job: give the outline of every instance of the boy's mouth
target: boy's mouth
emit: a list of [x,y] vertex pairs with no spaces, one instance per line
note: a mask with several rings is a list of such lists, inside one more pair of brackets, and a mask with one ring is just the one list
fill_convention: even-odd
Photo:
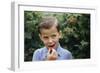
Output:
[[49,45],[48,47],[54,49],[55,45],[54,43],[53,45]]

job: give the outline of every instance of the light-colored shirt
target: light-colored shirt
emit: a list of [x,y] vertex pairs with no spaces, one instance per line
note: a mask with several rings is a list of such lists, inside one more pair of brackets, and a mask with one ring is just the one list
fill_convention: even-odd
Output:
[[[38,49],[34,52],[33,57],[33,59],[31,60],[36,61],[42,61],[46,60],[48,51],[49,50],[45,47]],[[65,60],[72,59],[72,55],[71,52],[70,52],[67,50],[63,48],[59,45],[57,49],[56,49],[58,56],[57,60]]]

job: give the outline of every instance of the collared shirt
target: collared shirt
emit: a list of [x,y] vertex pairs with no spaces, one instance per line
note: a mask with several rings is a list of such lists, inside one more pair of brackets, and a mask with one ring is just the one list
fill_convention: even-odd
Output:
[[[45,47],[38,49],[34,52],[33,57],[33,59],[31,60],[36,61],[42,61],[46,60],[48,51],[49,50]],[[63,48],[59,45],[57,49],[56,49],[58,56],[57,60],[65,60],[72,59],[72,55],[71,52],[70,52],[67,50]]]

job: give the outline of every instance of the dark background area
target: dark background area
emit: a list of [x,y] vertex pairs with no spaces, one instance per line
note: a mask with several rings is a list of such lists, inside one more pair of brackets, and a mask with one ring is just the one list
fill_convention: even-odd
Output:
[[42,17],[47,16],[53,16],[57,18],[59,22],[62,33],[62,37],[59,42],[60,42],[61,46],[64,48],[69,50],[72,54],[75,60],[76,59],[85,59],[90,58],[90,14],[76,13],[68,13],[52,12],[47,12],[31,11],[24,11],[24,41],[25,39],[24,46],[24,60],[25,62],[30,61],[32,61],[32,57],[35,50],[44,46],[40,39],[38,35],[39,33],[37,31],[37,27],[39,23],[42,18]]

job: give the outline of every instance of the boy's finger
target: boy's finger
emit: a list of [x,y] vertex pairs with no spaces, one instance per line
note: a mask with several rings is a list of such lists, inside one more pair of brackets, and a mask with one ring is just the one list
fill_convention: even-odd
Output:
[[50,54],[54,55],[57,55],[57,51],[54,49],[52,49],[52,53]]
[[49,48],[48,51],[51,55],[52,52],[52,48]]
[[54,49],[52,49],[52,53],[55,53],[57,51]]

